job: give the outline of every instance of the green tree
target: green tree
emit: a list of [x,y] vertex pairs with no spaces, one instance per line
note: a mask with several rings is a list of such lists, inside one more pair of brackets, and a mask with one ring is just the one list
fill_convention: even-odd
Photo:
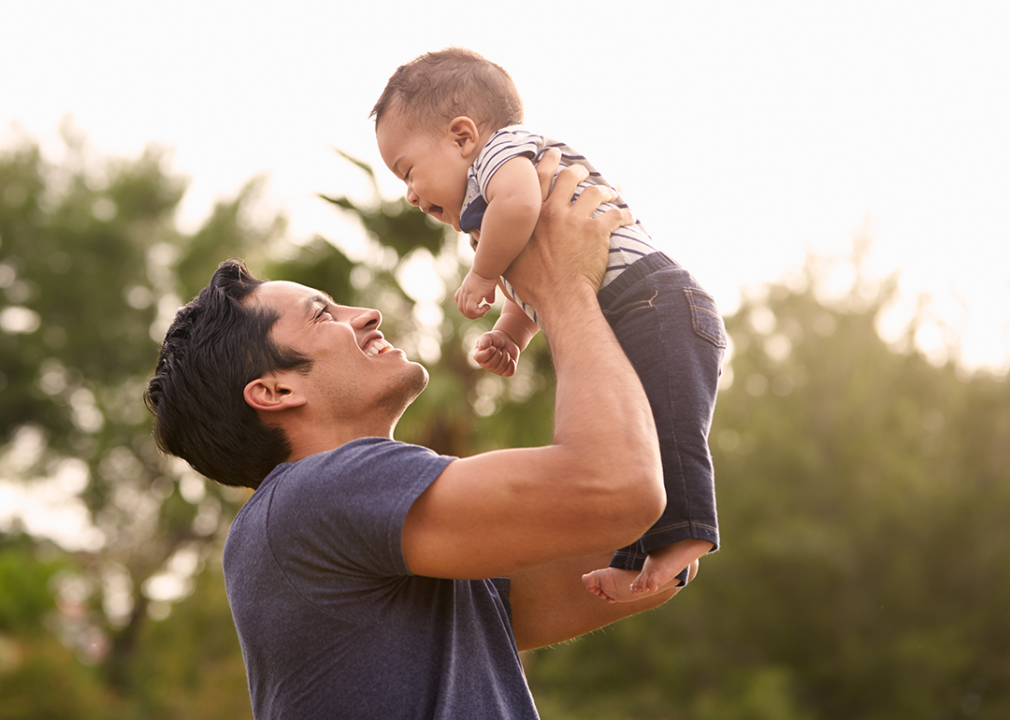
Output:
[[103,716],[111,719],[118,717],[118,704],[94,669],[81,662],[73,651],[64,646],[51,630],[52,619],[59,611],[52,588],[61,575],[70,571],[71,562],[53,557],[45,545],[40,547],[30,538],[21,534],[0,535],[0,698],[0,720],[70,719]]
[[152,148],[135,160],[94,160],[82,138],[67,133],[67,160],[58,166],[47,163],[36,144],[24,141],[0,155],[0,407],[0,441],[4,481],[30,487],[72,470],[93,524],[90,541],[72,549],[85,551],[72,570],[89,591],[84,620],[61,621],[80,650],[99,635],[105,649],[98,665],[114,689],[125,691],[125,674],[139,632],[147,618],[151,595],[141,589],[166,572],[182,553],[203,556],[215,550],[215,536],[242,496],[208,483],[157,453],[150,436],[150,421],[140,399],[158,352],[157,337],[197,276],[207,277],[219,258],[239,254],[258,256],[283,227],[279,221],[256,227],[246,220],[257,186],[252,182],[233,201],[221,203],[204,226],[192,236],[178,232],[173,217],[186,183],[166,173],[164,154]]

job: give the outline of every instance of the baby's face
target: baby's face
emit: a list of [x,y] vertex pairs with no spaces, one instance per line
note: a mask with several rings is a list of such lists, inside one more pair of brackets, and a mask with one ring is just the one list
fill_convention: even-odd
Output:
[[397,112],[393,111],[382,119],[376,133],[379,150],[385,164],[394,174],[406,183],[408,202],[440,221],[459,229],[459,219],[466,190],[468,170],[473,158],[468,159],[463,150],[452,138],[451,133],[428,130],[409,126]]

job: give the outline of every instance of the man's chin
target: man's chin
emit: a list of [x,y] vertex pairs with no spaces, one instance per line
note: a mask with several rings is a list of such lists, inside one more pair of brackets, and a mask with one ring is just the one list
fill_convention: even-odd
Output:
[[417,370],[415,382],[415,390],[410,398],[411,403],[426,387],[430,378],[427,369],[422,365],[418,363],[414,363]]
[[395,409],[400,415],[417,398],[426,387],[429,381],[429,373],[423,365],[412,361],[387,394],[385,404],[391,409]]

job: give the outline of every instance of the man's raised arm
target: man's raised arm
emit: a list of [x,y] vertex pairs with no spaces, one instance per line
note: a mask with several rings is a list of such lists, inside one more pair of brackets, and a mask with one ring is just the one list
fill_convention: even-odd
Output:
[[[497,451],[454,461],[412,506],[403,529],[403,550],[409,569],[416,574],[448,578],[480,578],[504,575],[545,563],[614,550],[638,538],[661,514],[665,501],[656,435],[649,404],[639,381],[600,310],[596,297],[605,268],[609,233],[631,220],[627,212],[611,211],[594,218],[590,216],[600,203],[613,198],[609,189],[588,187],[573,205],[569,200],[586,171],[574,166],[561,172],[530,242],[506,274],[521,295],[537,308],[551,351],[557,377],[554,438],[551,446]],[[543,184],[550,181],[545,171],[540,171]]]

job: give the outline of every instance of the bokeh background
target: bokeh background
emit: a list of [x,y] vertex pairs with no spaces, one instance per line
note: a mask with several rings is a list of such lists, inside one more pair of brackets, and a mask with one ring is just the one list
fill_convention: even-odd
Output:
[[1010,325],[1010,101],[1010,9],[1003,3],[652,3],[457,7],[396,3],[350,8],[340,4],[39,2],[1,9],[0,214],[0,718],[249,718],[243,671],[220,579],[219,546],[244,495],[225,491],[154,451],[140,395],[167,323],[225,256],[242,255],[261,275],[298,280],[383,311],[393,341],[430,367],[433,382],[399,427],[398,437],[454,454],[549,441],[552,375],[545,345],[534,344],[511,381],[485,375],[466,360],[472,340],[486,324],[459,318],[450,297],[471,259],[467,245],[404,205],[401,186],[379,162],[368,112],[395,66],[423,52],[453,44],[472,47],[510,71],[524,95],[528,123],[580,147],[621,188],[660,246],[689,267],[721,303],[732,338],[713,436],[725,549],[705,560],[699,582],[665,608],[577,642],[526,656],[530,682],[544,718],[1001,718],[1010,716],[1008,497]]

